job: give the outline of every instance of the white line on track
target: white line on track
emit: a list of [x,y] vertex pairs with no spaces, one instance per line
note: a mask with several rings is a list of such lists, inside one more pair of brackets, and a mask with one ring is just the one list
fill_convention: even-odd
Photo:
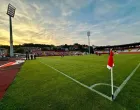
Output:
[[0,68],[5,65],[9,63],[10,62],[0,65]]
[[[94,88],[94,87],[102,85],[111,86],[111,84],[103,83],[98,83],[96,84],[92,84],[94,85],[90,86],[90,88]],[[119,88],[118,87],[114,85],[115,88]]]
[[80,82],[69,76],[64,73],[49,65],[41,61],[38,61],[41,63],[47,66],[56,71],[60,73],[66,77],[72,80],[78,84],[92,91],[93,92],[94,92],[102,96],[111,101],[112,101],[112,98],[94,89],[89,87],[86,85]]
[[123,82],[115,92],[114,94],[114,98],[116,98],[119,93],[123,88],[129,80],[140,66],[140,62],[136,67],[131,73]]

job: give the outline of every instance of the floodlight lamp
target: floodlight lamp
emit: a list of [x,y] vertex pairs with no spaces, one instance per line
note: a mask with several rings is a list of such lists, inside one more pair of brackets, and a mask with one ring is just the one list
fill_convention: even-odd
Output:
[[14,17],[16,8],[10,4],[9,3],[7,11],[7,15],[11,16],[9,17]]
[[87,36],[90,36],[90,31],[88,31],[87,34]]

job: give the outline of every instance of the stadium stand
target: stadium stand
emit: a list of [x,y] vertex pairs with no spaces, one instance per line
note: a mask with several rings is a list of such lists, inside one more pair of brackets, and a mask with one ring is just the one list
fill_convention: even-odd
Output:
[[40,50],[36,49],[38,50],[33,49],[35,50],[30,49],[28,50],[31,50],[31,53],[36,55],[39,56],[62,56],[60,55],[69,56],[73,56],[80,55],[84,55],[85,53],[78,51],[61,51],[63,50],[59,51],[53,51],[49,50],[51,51],[44,51]]
[[83,53],[78,51],[74,52],[76,51],[43,51],[39,52],[40,54],[38,55],[43,56],[59,56],[63,55],[66,56],[70,56],[83,55]]
[[4,48],[0,48],[0,57],[4,57],[7,56],[8,50]]
[[98,46],[94,48],[94,53],[97,54],[108,54],[110,49],[113,49],[114,52],[120,54],[140,54],[140,42],[136,43],[126,44],[121,45],[107,46]]

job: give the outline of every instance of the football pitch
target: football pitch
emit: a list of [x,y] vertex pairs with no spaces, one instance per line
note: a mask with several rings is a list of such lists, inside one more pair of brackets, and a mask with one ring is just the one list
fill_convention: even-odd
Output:
[[21,110],[19,109],[26,110],[140,110],[140,54],[127,55],[123,55],[119,54],[114,56],[114,61],[115,65],[113,69],[115,99],[113,102],[111,99],[111,88],[110,84],[111,80],[110,72],[107,68],[108,55],[96,56],[97,55],[77,56],[65,56],[64,58],[58,57],[45,57],[39,58],[35,60],[26,61],[19,72],[3,98],[0,102],[0,110]]

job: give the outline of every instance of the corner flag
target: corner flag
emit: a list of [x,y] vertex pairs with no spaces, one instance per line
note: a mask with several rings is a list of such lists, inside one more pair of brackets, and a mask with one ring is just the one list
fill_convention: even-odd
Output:
[[112,100],[114,99],[113,85],[113,68],[114,64],[113,55],[114,55],[112,51],[113,50],[110,50],[110,54],[108,60],[107,68],[110,70],[111,68],[111,86]]
[[111,49],[110,51],[110,55],[108,59],[107,69],[108,67],[108,69],[112,69],[114,65],[113,55],[114,55]]

